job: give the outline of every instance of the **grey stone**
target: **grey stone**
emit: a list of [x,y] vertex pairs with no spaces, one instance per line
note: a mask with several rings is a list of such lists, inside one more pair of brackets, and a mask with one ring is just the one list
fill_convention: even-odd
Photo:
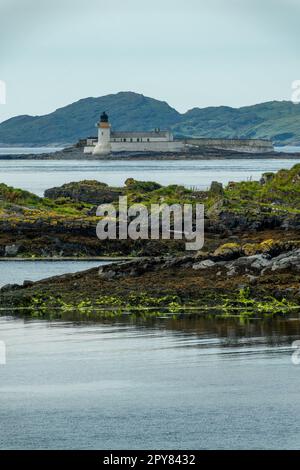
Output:
[[102,279],[109,280],[115,277],[116,276],[116,272],[112,270],[108,270],[108,271],[99,272],[99,274]]
[[272,265],[272,271],[288,269],[289,268],[294,267],[298,268],[300,265],[300,261],[298,258],[294,257],[288,257],[290,258],[285,258],[278,261],[275,261]]
[[251,264],[251,268],[260,270],[265,268],[268,267],[271,263],[270,259],[264,255],[258,255],[256,260],[252,263]]
[[176,258],[170,258],[172,259],[168,259],[164,264],[164,267],[167,268],[175,266],[180,263],[178,259]]
[[230,277],[231,277],[237,274],[237,272],[235,268],[233,267],[231,267],[227,272],[227,276]]
[[254,255],[241,257],[231,262],[229,266],[244,268],[262,269],[270,265],[270,261],[269,256],[267,256],[263,254],[256,254],[258,255]]
[[231,262],[228,266],[228,268],[235,267],[241,267],[243,268],[250,267],[253,262],[256,261],[257,257],[257,255],[253,255],[251,256],[246,256],[240,257],[237,259]]
[[5,256],[16,256],[19,250],[20,246],[16,244],[11,244],[13,245],[9,245],[5,246]]
[[141,273],[142,272],[138,269],[131,269],[129,273],[129,276],[134,277],[138,277]]
[[195,270],[204,269],[212,267],[215,265],[215,264],[216,263],[211,260],[207,259],[193,265],[192,268]]
[[296,250],[286,253],[284,253],[280,255],[272,260],[272,268],[271,266],[272,271],[281,270],[292,268],[300,269],[300,250]]

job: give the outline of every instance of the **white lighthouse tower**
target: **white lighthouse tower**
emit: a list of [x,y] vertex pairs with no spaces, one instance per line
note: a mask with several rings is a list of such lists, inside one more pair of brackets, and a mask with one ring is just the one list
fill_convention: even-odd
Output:
[[110,133],[110,129],[111,127],[108,120],[108,115],[104,111],[100,117],[100,122],[97,123],[98,131],[98,142],[95,147],[93,151],[94,156],[95,155],[106,155],[110,153],[111,152]]

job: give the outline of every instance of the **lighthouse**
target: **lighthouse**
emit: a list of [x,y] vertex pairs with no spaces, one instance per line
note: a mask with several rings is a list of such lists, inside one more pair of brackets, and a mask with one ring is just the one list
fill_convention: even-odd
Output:
[[92,137],[86,139],[86,145],[84,148],[84,154],[93,154],[95,158],[101,158],[114,153],[124,153],[125,155],[129,152],[180,152],[184,151],[186,146],[184,141],[174,140],[172,133],[168,130],[163,130],[156,128],[150,132],[149,130],[143,131],[138,130],[130,131],[120,131],[112,130],[107,113],[105,111],[101,114],[99,122],[95,125],[98,129],[98,136]]
[[94,156],[95,155],[106,155],[110,153],[111,151],[111,131],[110,129],[111,127],[109,123],[108,116],[105,111],[100,115],[100,120],[97,124],[98,130],[98,142],[95,147],[93,151]]

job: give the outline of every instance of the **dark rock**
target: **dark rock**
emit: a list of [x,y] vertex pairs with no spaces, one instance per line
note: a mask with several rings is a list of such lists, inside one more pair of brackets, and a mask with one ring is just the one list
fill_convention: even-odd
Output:
[[0,288],[1,293],[2,292],[5,292],[18,289],[22,287],[18,284],[7,284]]
[[206,215],[210,218],[217,218],[223,210],[224,202],[222,199],[220,199],[214,203],[206,212]]
[[235,260],[230,263],[230,266],[241,268],[251,268],[255,269],[260,270],[270,265],[270,261],[268,256],[262,254],[258,254],[260,255],[244,256],[239,258]]
[[110,188],[107,184],[94,180],[84,180],[80,182],[74,182],[65,184],[60,187],[51,188],[46,190],[44,194],[46,198],[55,199],[58,203],[60,198],[68,198],[75,201],[88,203],[98,205],[105,203],[110,203],[118,200],[118,197],[123,194],[123,190],[116,188]]
[[197,263],[193,264],[192,268],[195,270],[200,270],[210,268],[215,266],[215,262],[209,259],[207,259],[202,261],[201,261]]
[[230,277],[231,277],[237,274],[237,271],[235,267],[231,266],[231,268],[230,266],[227,272],[227,276]]
[[161,188],[162,186],[158,183],[150,181],[142,181],[136,180],[132,178],[128,178],[125,182],[125,186],[129,188],[134,190],[138,190],[140,192],[150,192]]
[[295,269],[300,270],[300,250],[297,250],[286,253],[283,253],[272,260],[272,268],[271,266],[272,271],[283,270],[293,268],[297,268]]
[[270,182],[274,178],[275,174],[271,172],[266,172],[265,174],[264,172],[260,180],[260,184],[263,185]]
[[213,194],[221,196],[224,194],[224,191],[222,183],[221,183],[214,181],[211,184],[210,189],[209,191]]
[[129,276],[132,277],[137,277],[141,274],[140,270],[136,269],[132,269],[131,271],[130,269]]
[[117,272],[111,269],[107,271],[103,270],[100,267],[99,272],[99,276],[103,279],[108,280],[112,279],[116,276]]

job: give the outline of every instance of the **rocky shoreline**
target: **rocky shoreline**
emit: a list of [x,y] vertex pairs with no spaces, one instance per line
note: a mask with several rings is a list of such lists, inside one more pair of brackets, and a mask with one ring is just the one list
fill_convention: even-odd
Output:
[[[0,254],[3,258],[32,255],[44,257],[67,256],[116,256],[136,258],[80,273],[60,276],[37,282],[26,281],[23,285],[6,285],[0,291],[0,311],[33,316],[90,319],[127,315],[158,316],[237,315],[242,317],[299,314],[300,297],[300,164],[291,169],[263,175],[260,181],[230,183],[225,187],[214,181],[209,191],[194,191],[175,185],[165,187],[153,182],[144,182],[128,179],[123,188],[112,188],[96,181],[70,183],[47,191],[47,198],[40,198],[30,193],[0,184]],[[126,195],[130,203],[143,202],[146,206],[155,203],[202,203],[205,207],[205,246],[199,252],[186,252],[184,240],[98,240],[95,234],[97,219],[95,215],[95,201],[116,203],[120,194]]]
[[172,152],[123,152],[114,153],[103,157],[90,154],[84,154],[82,147],[72,146],[59,151],[39,154],[20,154],[16,155],[7,153],[0,155],[0,160],[101,160],[121,160],[125,159],[132,160],[187,160],[228,159],[296,159],[300,159],[300,153],[272,152],[264,152],[260,153],[246,152],[222,149],[216,149],[209,147],[203,147],[195,149],[191,149],[185,152],[176,153]]
[[151,316],[171,315],[177,317],[187,316],[218,315],[250,317],[271,316],[281,314],[298,314],[300,307],[300,240],[288,244],[264,242],[256,246],[257,254],[246,255],[227,245],[209,254],[186,255],[178,257],[160,257],[122,262],[91,269],[81,273],[59,276],[36,282],[25,281],[22,286],[16,285],[4,286],[0,291],[0,307],[2,311],[40,317],[73,318],[89,319],[124,316],[124,315]]

